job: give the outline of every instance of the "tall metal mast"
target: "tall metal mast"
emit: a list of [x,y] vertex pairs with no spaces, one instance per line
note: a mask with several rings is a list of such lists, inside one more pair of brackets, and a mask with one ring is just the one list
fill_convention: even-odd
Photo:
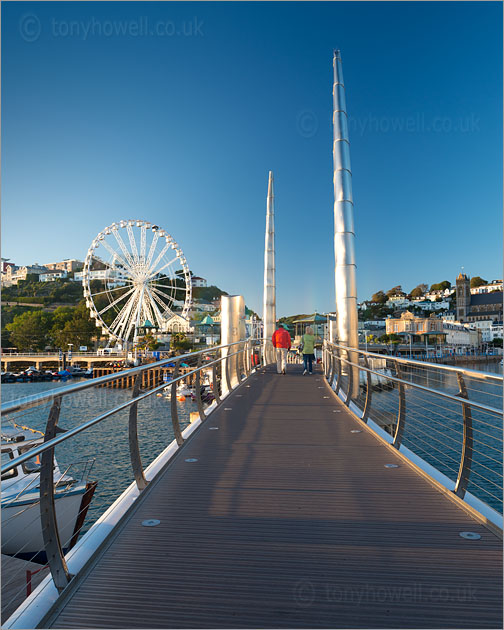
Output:
[[265,360],[268,364],[274,360],[271,338],[275,329],[276,321],[276,298],[275,275],[275,253],[274,230],[274,205],[273,182],[273,174],[270,170],[268,186],[265,240],[264,275],[263,314],[263,351]]
[[346,109],[345,91],[340,50],[335,50],[333,60],[334,75],[333,94],[333,119],[334,141],[333,146],[334,182],[334,226],[336,311],[337,315],[338,343],[358,349],[357,296],[356,286],[355,239],[353,212],[352,177],[350,162],[350,147],[348,137],[348,119]]

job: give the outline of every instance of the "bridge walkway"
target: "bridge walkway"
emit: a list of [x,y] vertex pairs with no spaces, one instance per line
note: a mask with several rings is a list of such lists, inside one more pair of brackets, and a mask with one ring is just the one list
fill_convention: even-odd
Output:
[[[293,627],[368,628],[501,628],[501,540],[420,475],[349,413],[329,389],[322,374],[302,376],[300,366],[290,366],[287,376],[260,371],[234,391],[193,435],[148,489],[110,544],[48,622],[54,628],[289,628]],[[466,540],[458,534],[463,531],[479,532],[481,540]],[[141,526],[143,519],[160,519],[158,527]],[[399,468],[385,468],[392,462]]]

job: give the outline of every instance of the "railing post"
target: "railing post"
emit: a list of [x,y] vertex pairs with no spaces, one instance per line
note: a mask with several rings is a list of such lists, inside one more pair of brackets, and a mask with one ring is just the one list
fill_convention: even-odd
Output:
[[345,404],[348,407],[351,401],[353,386],[353,366],[349,363],[351,359],[350,353],[347,349],[346,353],[347,357],[347,361],[348,385],[346,397]]
[[332,347],[329,351],[329,369],[328,380],[331,387],[332,388],[333,381],[335,376],[335,364],[336,366],[335,351]]
[[[179,447],[184,443],[184,439],[181,431],[178,417],[177,400],[177,382],[173,382],[171,387],[171,417],[174,434],[177,443]],[[177,378],[179,369],[180,359],[175,361],[175,367],[173,373],[173,381]]]
[[336,361],[337,361],[337,377],[335,393],[338,395],[341,385],[342,364],[342,360],[340,355],[340,351],[341,350],[337,349],[334,356]]
[[[57,523],[54,494],[54,447],[42,453],[40,477],[40,508],[42,532],[47,559],[55,586],[60,593],[65,588],[71,579],[61,545]],[[49,412],[44,438],[44,443],[55,437],[61,408],[61,397],[56,397]]]
[[203,356],[200,352],[198,358],[197,367],[198,371],[196,373],[195,383],[196,393],[196,401],[199,414],[200,418],[202,422],[207,418],[204,412],[202,400],[201,395],[201,368]]
[[[138,406],[138,402],[136,402],[131,405],[129,412],[129,441],[130,459],[135,480],[137,487],[140,492],[144,490],[148,483],[144,475],[139,447],[137,426]],[[134,399],[139,395],[141,382],[141,374],[138,374],[135,378],[132,398]]]
[[399,450],[401,444],[405,425],[406,408],[405,389],[402,380],[401,370],[399,362],[396,359],[395,366],[396,377],[402,381],[399,384],[399,405],[396,429],[392,445]]
[[244,349],[245,357],[245,370],[246,377],[247,379],[250,375],[251,371],[251,363],[250,358],[251,360],[250,354],[251,344],[250,339],[247,339],[245,343],[245,351]]
[[[213,393],[217,406],[221,401],[219,393],[219,384],[217,378],[217,364],[212,365],[212,375]],[[222,379],[222,362],[221,364],[221,381]],[[217,354],[216,352],[215,359],[213,360],[216,360]]]
[[[366,392],[366,398],[363,413],[361,419],[366,423],[367,423],[370,407],[371,409],[372,391],[372,384],[371,373],[368,371],[366,371],[366,385],[367,383]],[[365,367],[369,369],[369,363],[366,355],[364,355],[364,361]]]
[[241,343],[237,345],[237,350],[235,351],[239,353],[236,355],[235,370],[235,376],[237,383],[237,385],[239,385],[241,381],[241,370],[240,366],[241,360],[242,358],[240,349],[242,345]]
[[225,373],[227,390],[229,393],[232,389],[230,377],[229,358],[229,352],[230,348],[228,345],[227,350],[227,354],[225,360]]
[[[473,446],[472,412],[470,406],[464,402],[462,403],[463,425],[463,444],[458,475],[454,491],[455,494],[461,498],[464,498],[470,475],[472,462]],[[457,372],[458,385],[460,390],[458,395],[463,398],[468,399],[467,390],[464,379],[461,373]]]

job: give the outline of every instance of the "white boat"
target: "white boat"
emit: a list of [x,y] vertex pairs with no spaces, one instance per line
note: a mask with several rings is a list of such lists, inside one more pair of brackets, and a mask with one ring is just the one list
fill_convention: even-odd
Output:
[[[188,386],[184,383],[180,383],[177,388],[177,398],[190,398],[195,401],[195,392],[193,387]],[[165,392],[164,397],[170,400],[171,398],[171,387],[173,386],[169,385],[162,390]]]
[[[40,457],[36,456],[2,475],[1,486],[2,493],[1,504],[2,542],[2,553],[39,562],[45,562],[45,556],[40,515]],[[76,543],[97,483],[87,481],[94,459],[69,465],[66,470],[61,471],[56,461],[54,468],[54,496],[60,540],[65,553]],[[44,434],[29,428],[14,425],[1,428],[1,443],[2,465],[19,456],[43,442]],[[78,475],[74,472],[80,468],[82,472]],[[75,476],[69,474],[71,469]]]

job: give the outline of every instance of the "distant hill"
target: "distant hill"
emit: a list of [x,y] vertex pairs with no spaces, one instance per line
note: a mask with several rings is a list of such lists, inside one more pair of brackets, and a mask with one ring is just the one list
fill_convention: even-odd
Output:
[[222,290],[214,285],[206,287],[193,287],[192,292],[194,299],[199,300],[206,300],[210,302],[214,299],[222,296],[223,295],[228,295],[228,293]]

